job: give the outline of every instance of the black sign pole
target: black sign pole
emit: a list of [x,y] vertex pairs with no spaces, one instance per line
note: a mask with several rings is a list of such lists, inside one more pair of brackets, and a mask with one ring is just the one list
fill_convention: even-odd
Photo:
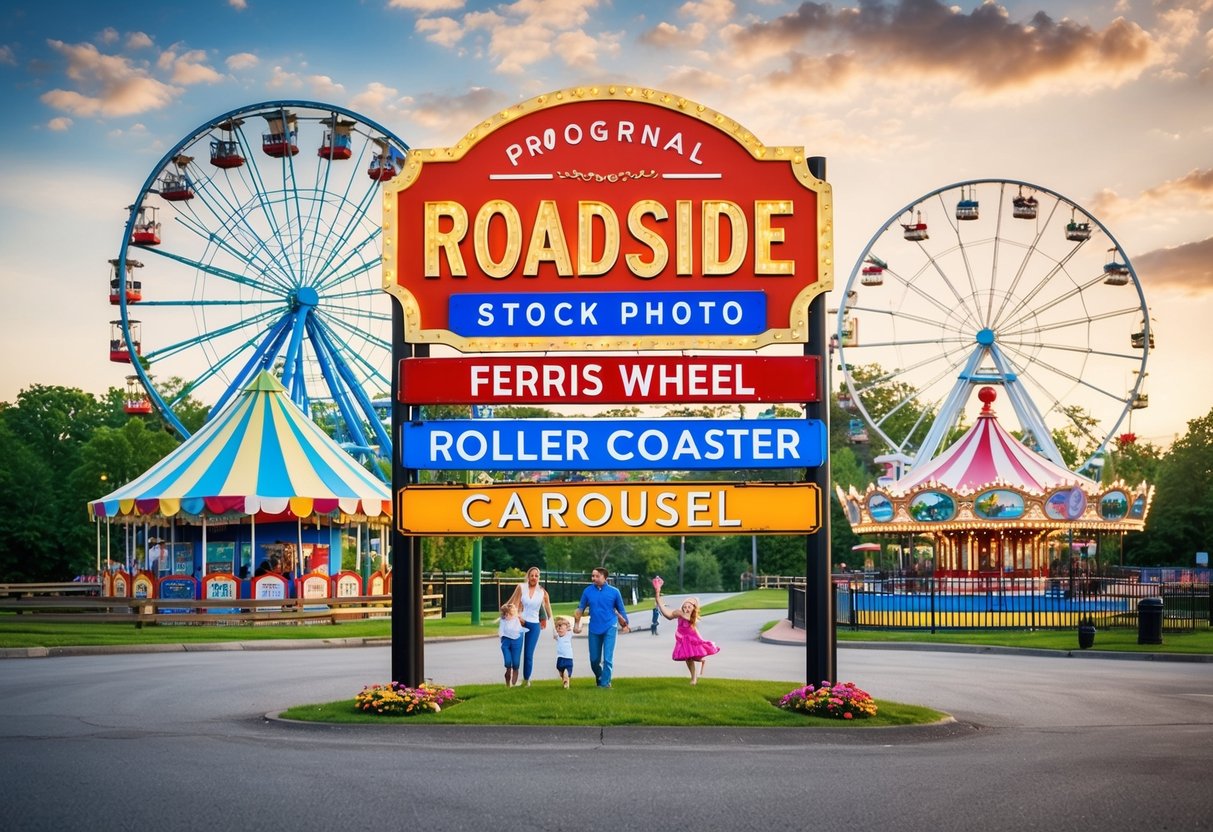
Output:
[[416,687],[424,681],[424,627],[422,593],[422,559],[420,538],[400,533],[400,491],[405,485],[417,482],[417,471],[403,467],[402,426],[415,415],[414,407],[399,400],[403,384],[403,359],[415,355],[428,357],[429,345],[411,345],[404,342],[403,310],[400,304],[393,303],[393,324],[394,366],[392,396],[392,429],[394,453],[392,461],[393,525],[391,537],[393,558],[392,586],[391,651],[391,679],[409,687]]
[[[806,657],[806,682],[815,685],[823,681],[838,682],[833,596],[831,584],[831,540],[830,521],[831,477],[829,452],[825,460],[812,471],[811,481],[818,486],[819,529],[806,537],[806,591],[805,595]],[[828,443],[830,407],[830,361],[826,331],[826,301],[823,293],[817,295],[810,303],[808,339],[804,349],[806,355],[818,357],[817,383],[817,401],[806,404],[806,418],[820,420],[824,425]],[[817,178],[824,181],[826,177],[826,157],[814,156],[807,159],[810,172]],[[827,256],[835,257],[830,251]]]

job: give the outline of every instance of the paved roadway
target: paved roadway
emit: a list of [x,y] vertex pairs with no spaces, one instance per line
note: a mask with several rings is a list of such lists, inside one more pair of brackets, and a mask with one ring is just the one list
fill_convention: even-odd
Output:
[[[414,726],[302,726],[267,720],[262,715],[296,704],[350,697],[361,685],[388,679],[390,661],[388,648],[265,649],[0,660],[0,762],[4,769],[0,830],[351,830],[355,829],[488,830],[503,826],[539,830],[776,830],[792,828],[867,830],[1213,830],[1213,664],[840,648],[839,673],[884,699],[924,704],[953,714],[958,723],[945,727],[845,731]],[[804,681],[804,648],[758,641],[757,630],[777,612],[742,611],[710,616],[700,629],[724,648],[708,663],[707,676]],[[426,644],[426,674],[447,685],[497,681],[499,652],[494,639]],[[620,637],[616,676],[685,675],[685,666],[669,661],[674,627],[664,621],[657,638],[644,631]],[[554,678],[551,646],[540,647],[539,678]],[[577,644],[575,685],[589,683],[584,646]],[[626,683],[601,695],[626,695]]]

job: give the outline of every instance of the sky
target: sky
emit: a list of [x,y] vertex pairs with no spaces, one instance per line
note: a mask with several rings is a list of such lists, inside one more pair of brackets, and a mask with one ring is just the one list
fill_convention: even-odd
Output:
[[64,385],[102,394],[130,370],[109,361],[108,260],[117,256],[128,206],[163,155],[197,126],[223,113],[261,100],[307,99],[345,107],[387,127],[414,148],[451,146],[481,119],[541,93],[589,84],[631,84],[676,93],[732,117],[770,145],[799,145],[826,158],[835,201],[838,292],[867,241],[898,208],[944,185],[968,179],[1003,178],[1036,183],[1064,195],[1104,223],[1127,253],[1144,288],[1157,338],[1148,366],[1149,408],[1132,413],[1132,431],[1163,446],[1209,410],[1213,322],[1213,0],[1016,0],[946,4],[931,0],[809,2],[709,0],[520,0],[498,4],[460,0],[368,0],[340,3],[221,0],[124,4],[15,1],[0,7],[0,96],[7,126],[0,134],[0,282],[6,296],[0,307],[0,402],[32,384]]

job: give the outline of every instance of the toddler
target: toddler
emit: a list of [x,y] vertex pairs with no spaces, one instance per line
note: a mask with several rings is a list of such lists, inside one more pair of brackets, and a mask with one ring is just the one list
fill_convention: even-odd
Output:
[[499,619],[499,634],[505,669],[504,676],[506,686],[513,686],[518,684],[519,669],[522,655],[524,629],[521,621],[518,616],[517,607],[510,602],[501,607],[501,615]]
[[572,636],[572,626],[568,616],[559,616],[555,620],[553,637],[556,641],[556,669],[561,679],[564,688],[569,688],[573,667]]

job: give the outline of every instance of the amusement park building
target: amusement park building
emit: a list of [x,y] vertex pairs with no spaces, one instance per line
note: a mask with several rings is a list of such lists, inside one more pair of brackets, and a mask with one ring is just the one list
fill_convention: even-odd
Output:
[[[98,527],[98,559],[124,570],[148,572],[156,581],[171,576],[205,576],[219,571],[245,582],[240,597],[248,597],[248,582],[258,565],[269,564],[288,580],[315,570],[331,576],[340,570],[342,550],[352,536],[362,558],[368,559],[372,549],[386,550],[384,535],[392,514],[390,491],[291,402],[282,384],[264,370],[244,389],[240,396],[165,458],[131,482],[88,504]],[[111,549],[111,527],[116,524],[120,543]]]
[[992,407],[997,392],[988,386],[978,392],[984,406],[972,428],[940,455],[917,466],[898,479],[869,485],[865,492],[836,490],[854,532],[864,535],[875,534],[900,542],[920,536],[931,539],[936,576],[1000,575],[1029,578],[1047,576],[1052,565],[1079,545],[1086,548],[1089,539],[1143,529],[1154,489],[1144,482],[1132,487],[1120,481],[1104,485],[1058,466],[1032,451],[1001,426]]

